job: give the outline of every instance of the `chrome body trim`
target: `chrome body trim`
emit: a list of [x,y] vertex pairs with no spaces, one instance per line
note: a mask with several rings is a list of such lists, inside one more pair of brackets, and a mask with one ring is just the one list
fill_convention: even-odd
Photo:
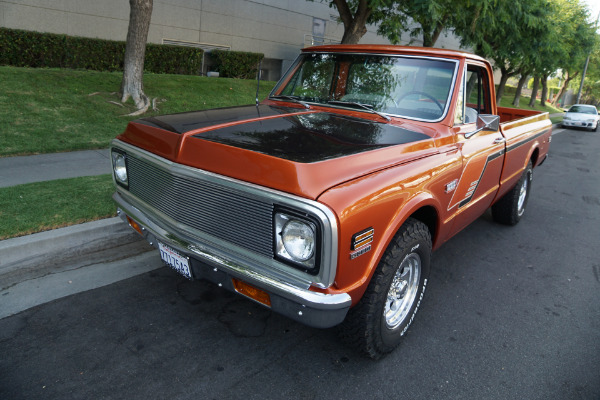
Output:
[[256,274],[271,278],[277,281],[286,282],[295,287],[306,289],[310,286],[326,288],[333,284],[337,267],[338,253],[338,229],[336,216],[329,208],[318,202],[263,187],[172,162],[156,155],[115,139],[110,148],[117,148],[153,164],[171,174],[199,179],[243,192],[254,198],[259,198],[272,203],[275,206],[283,206],[310,214],[321,224],[322,240],[320,247],[320,267],[317,275],[312,275],[271,258],[213,237],[206,233],[190,227],[172,219],[160,211],[148,205],[122,187],[116,185],[118,192],[114,198],[124,211],[137,222],[154,231],[158,236],[166,238],[167,243],[178,249],[196,254],[203,259],[228,265],[244,265],[248,275]]

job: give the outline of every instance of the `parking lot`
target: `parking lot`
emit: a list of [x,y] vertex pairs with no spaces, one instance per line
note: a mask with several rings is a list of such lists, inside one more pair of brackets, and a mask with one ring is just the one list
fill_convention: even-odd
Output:
[[362,357],[338,341],[335,329],[322,330],[305,327],[206,282],[189,282],[166,267],[106,286],[50,302],[0,320],[0,399],[188,399],[318,399],[329,397],[339,399],[395,398],[408,399],[600,399],[600,156],[600,133],[557,129],[552,142],[549,159],[534,171],[533,188],[524,219],[515,227],[497,226],[487,213],[433,254],[431,278],[421,308],[403,343],[395,352],[376,362]]

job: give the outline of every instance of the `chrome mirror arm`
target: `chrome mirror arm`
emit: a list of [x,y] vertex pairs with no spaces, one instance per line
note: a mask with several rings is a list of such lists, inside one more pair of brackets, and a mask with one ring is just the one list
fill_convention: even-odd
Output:
[[500,116],[491,114],[479,114],[477,118],[476,126],[476,130],[464,134],[464,138],[468,139],[476,134],[481,131],[488,131],[495,132],[499,130]]

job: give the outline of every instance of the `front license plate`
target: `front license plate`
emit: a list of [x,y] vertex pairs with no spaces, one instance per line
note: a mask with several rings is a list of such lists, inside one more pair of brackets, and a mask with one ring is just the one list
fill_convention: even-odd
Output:
[[191,273],[188,258],[181,255],[170,247],[159,242],[158,242],[161,259],[168,265],[174,269],[187,278],[191,279]]

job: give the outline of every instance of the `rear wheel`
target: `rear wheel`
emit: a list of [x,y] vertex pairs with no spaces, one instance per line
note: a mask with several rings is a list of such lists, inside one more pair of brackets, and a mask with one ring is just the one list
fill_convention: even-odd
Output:
[[347,343],[372,358],[377,359],[393,350],[398,345],[410,326],[419,307],[425,289],[430,268],[431,238],[428,228],[421,222],[410,218],[400,229],[390,244],[378,266],[361,301],[350,311],[346,319],[340,327],[340,336]]
[[515,225],[519,222],[525,211],[530,192],[533,175],[533,168],[530,160],[527,166],[521,177],[515,187],[508,192],[497,202],[492,207],[492,216],[495,221],[507,225]]

